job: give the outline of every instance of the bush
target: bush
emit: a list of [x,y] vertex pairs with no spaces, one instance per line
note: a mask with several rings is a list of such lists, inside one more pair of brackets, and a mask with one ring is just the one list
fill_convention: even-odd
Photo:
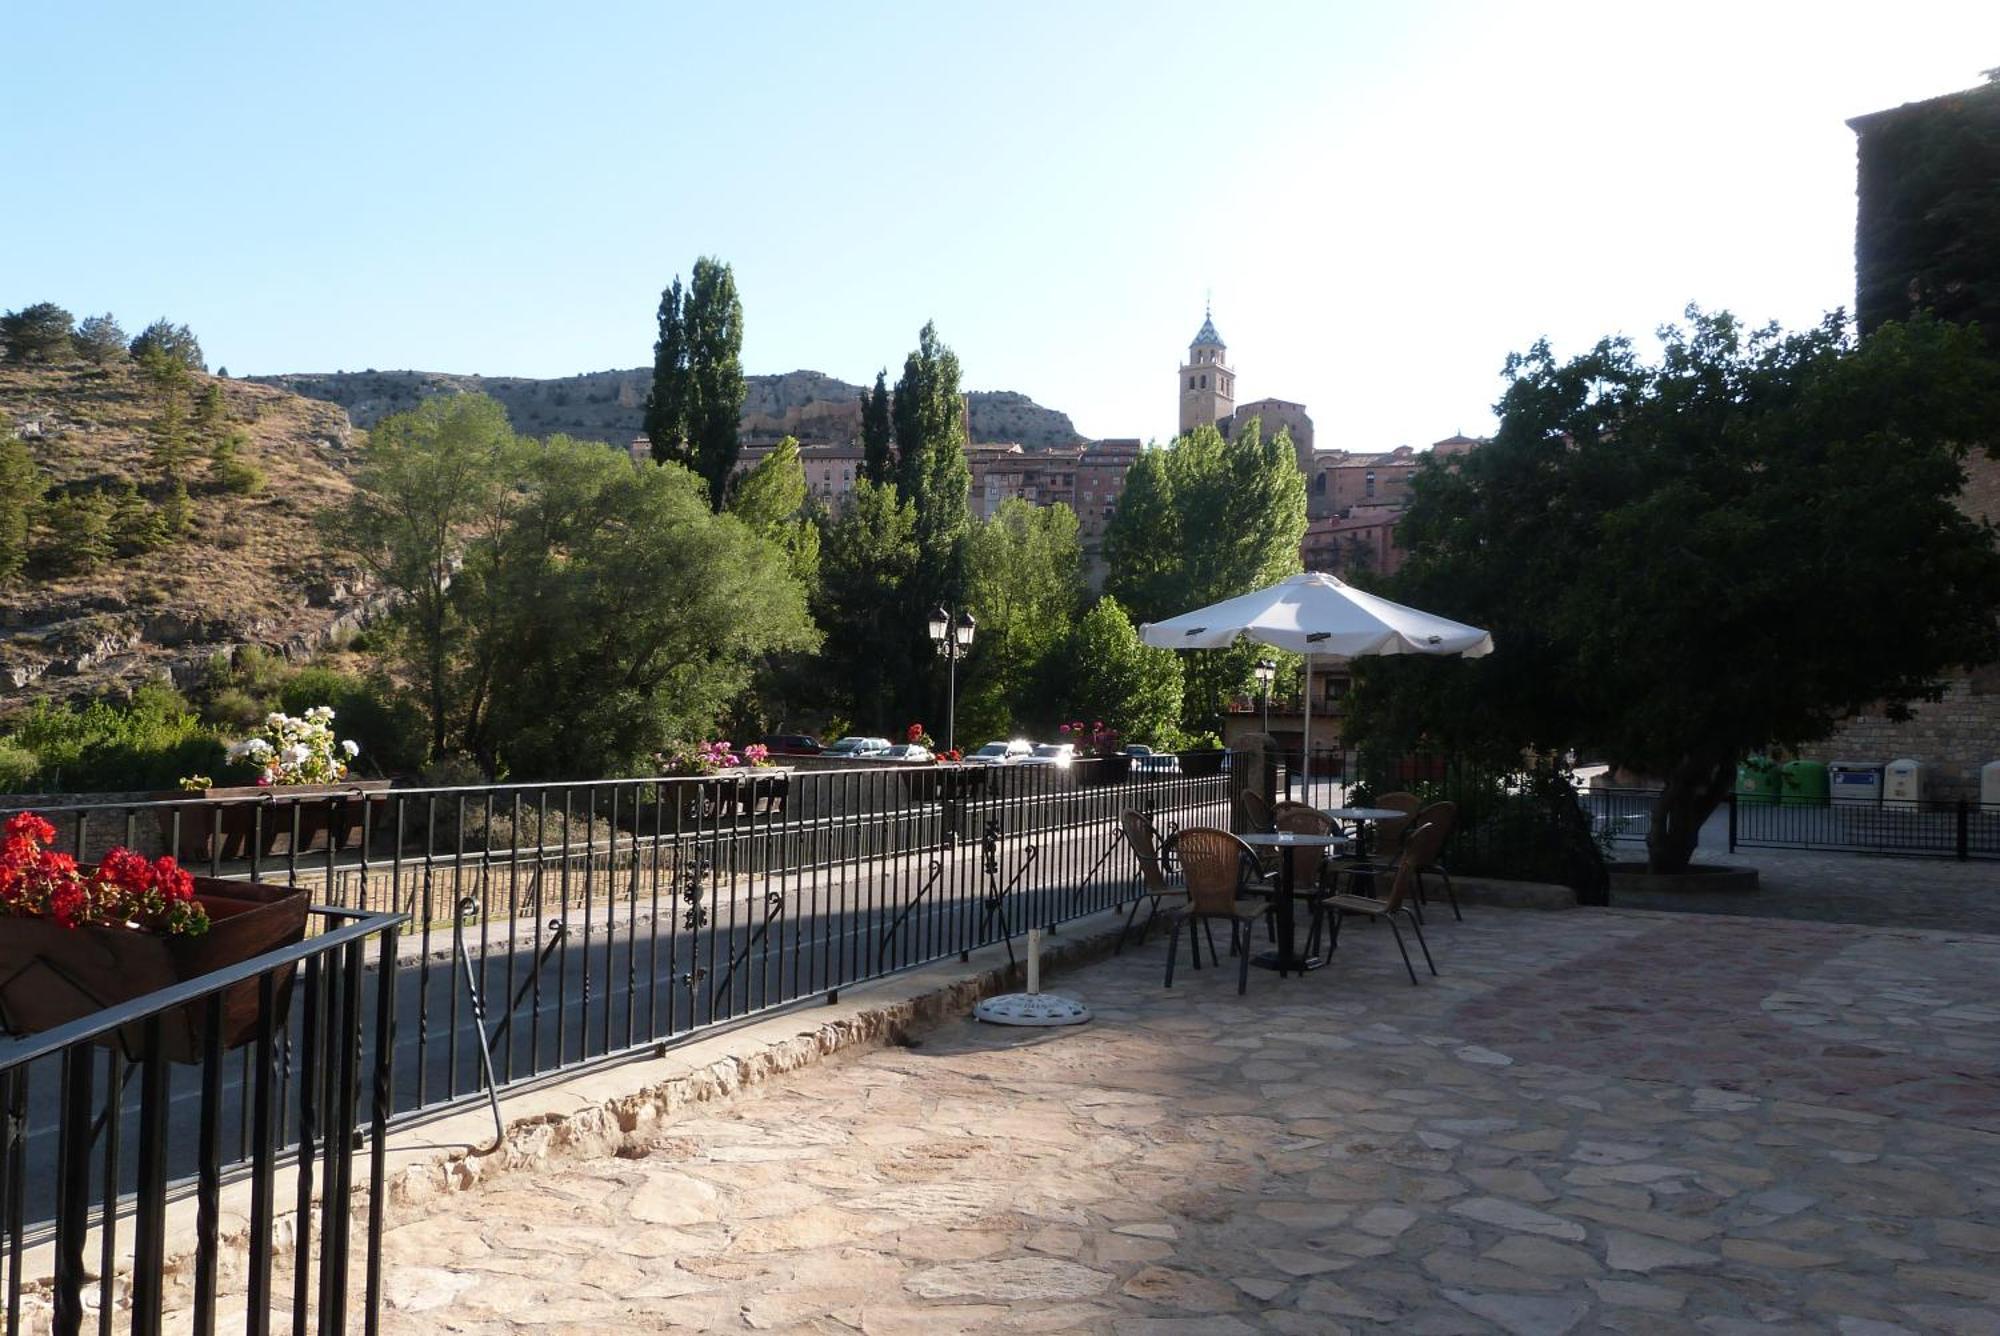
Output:
[[0,793],[23,793],[32,791],[41,766],[34,753],[12,741],[0,738]]
[[42,704],[29,711],[5,741],[34,755],[42,791],[141,791],[174,789],[182,776],[221,771],[225,760],[224,744],[170,688],[142,688],[128,705],[100,701],[78,709]]

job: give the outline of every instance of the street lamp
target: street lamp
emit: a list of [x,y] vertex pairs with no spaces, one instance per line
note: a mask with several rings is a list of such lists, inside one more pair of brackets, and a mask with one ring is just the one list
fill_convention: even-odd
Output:
[[957,662],[968,655],[974,638],[975,620],[969,612],[961,611],[954,617],[943,606],[933,609],[928,622],[928,633],[936,651],[948,661],[948,710],[946,751],[955,750],[955,682]]
[[1260,685],[1260,691],[1263,698],[1263,731],[1269,735],[1269,715],[1270,689],[1278,667],[1271,659],[1262,659],[1255,665],[1254,674]]

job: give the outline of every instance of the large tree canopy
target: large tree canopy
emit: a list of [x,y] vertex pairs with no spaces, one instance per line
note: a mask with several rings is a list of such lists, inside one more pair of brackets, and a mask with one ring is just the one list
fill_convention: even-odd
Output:
[[1084,588],[1077,518],[1067,505],[1040,507],[1019,498],[1007,498],[989,520],[974,522],[967,541],[967,605],[978,622],[970,661],[960,676],[960,742],[1000,735],[1019,727],[1046,736],[1060,722],[1052,689],[1082,601]]
[[[1160,450],[1145,451],[1131,469],[1104,543],[1108,570],[1105,588],[1140,623],[1159,620],[1269,585],[1300,570],[1300,545],[1306,526],[1305,487],[1287,431],[1263,439],[1259,419],[1252,418],[1226,440],[1214,426],[1202,426]],[[1253,646],[1194,653],[1188,661],[1183,723],[1191,733],[1213,728],[1229,695],[1241,690],[1259,653]]]
[[910,626],[911,589],[920,567],[914,507],[900,499],[894,484],[875,485],[862,478],[839,513],[827,518],[821,551],[820,586],[813,604],[814,618],[827,636],[822,654],[826,695],[851,712],[856,728],[883,733],[898,726],[912,699],[916,673],[929,662],[916,657],[913,638],[925,635],[923,625]]
[[1498,431],[1491,445],[1420,471],[1400,536],[1411,554],[1390,596],[1492,630],[1499,651],[1474,663],[1384,660],[1366,665],[1358,722],[1385,741],[1422,737],[1511,765],[1528,749],[1593,753],[1664,781],[1648,838],[1655,870],[1683,868],[1703,822],[1729,790],[1739,757],[1764,745],[1795,746],[1827,735],[1842,717],[1880,702],[1893,712],[1930,693],[1948,668],[1993,657],[2000,604],[2000,558],[1991,532],[1955,506],[1967,444],[1990,439],[1999,418],[1995,371],[1968,330],[1931,321],[1885,325],[1856,346],[1838,314],[1805,332],[1745,331],[1731,316],[1688,310],[1686,326],[1662,329],[1663,356],[1649,364],[1622,338],[1561,362],[1544,342],[1509,360]]

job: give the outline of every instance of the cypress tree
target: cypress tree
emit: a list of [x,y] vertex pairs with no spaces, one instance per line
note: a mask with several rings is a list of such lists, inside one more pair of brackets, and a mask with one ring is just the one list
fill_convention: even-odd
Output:
[[0,416],[0,584],[4,584],[19,576],[26,565],[34,517],[46,485],[25,443],[16,437],[4,416]]
[[862,395],[861,439],[864,452],[863,471],[869,482],[879,485],[891,479],[891,456],[894,429],[886,372],[879,370],[872,394],[864,391]]
[[740,360],[744,316],[730,267],[710,257],[698,258],[689,285],[684,291],[678,278],[663,292],[659,310],[653,388],[648,400],[645,425],[655,460],[684,463],[707,482],[712,508],[720,510],[740,452],[739,431],[742,407],[747,391]]

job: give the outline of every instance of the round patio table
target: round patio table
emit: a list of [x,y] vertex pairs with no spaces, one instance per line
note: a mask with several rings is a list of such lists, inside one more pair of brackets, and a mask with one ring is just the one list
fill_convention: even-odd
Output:
[[1320,809],[1322,814],[1336,821],[1353,822],[1356,828],[1355,834],[1356,854],[1357,858],[1365,858],[1367,854],[1364,823],[1406,818],[1412,814],[1400,809],[1355,806],[1347,807]]
[[1326,960],[1316,955],[1302,955],[1297,951],[1294,939],[1295,871],[1289,851],[1304,848],[1323,849],[1346,842],[1341,835],[1288,832],[1258,832],[1239,836],[1249,846],[1280,849],[1280,887],[1276,905],[1278,943],[1275,949],[1267,950],[1252,958],[1251,963],[1260,967],[1277,970],[1281,976],[1294,972],[1301,973],[1323,966]]

